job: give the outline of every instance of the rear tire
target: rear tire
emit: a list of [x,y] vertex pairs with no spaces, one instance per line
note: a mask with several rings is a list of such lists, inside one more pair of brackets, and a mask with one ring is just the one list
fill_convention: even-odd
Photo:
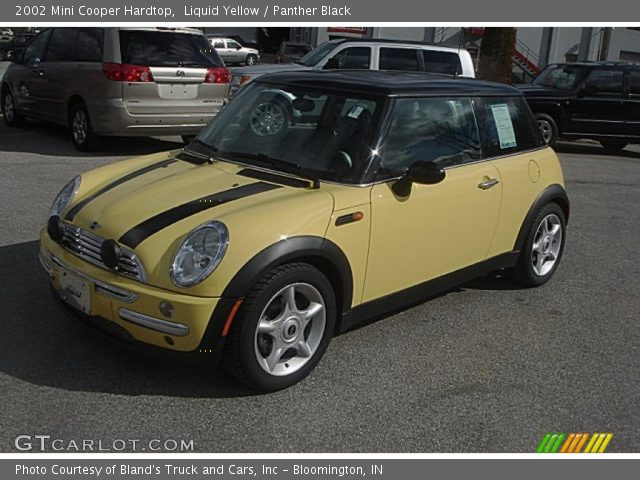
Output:
[[537,126],[540,132],[543,139],[548,146],[554,147],[558,139],[558,135],[559,133],[557,124],[555,120],[550,115],[542,113],[535,114],[536,122]]
[[255,391],[269,392],[287,388],[302,380],[314,369],[327,349],[335,328],[337,306],[333,289],[329,281],[317,268],[305,263],[293,263],[273,269],[257,282],[243,303],[233,324],[225,345],[223,364],[228,372]]
[[564,248],[566,237],[566,221],[564,211],[557,203],[549,203],[540,210],[532,223],[519,256],[516,266],[509,270],[511,277],[518,283],[526,287],[534,287],[546,283],[554,274],[560,262]]
[[74,104],[73,104],[70,110],[69,121],[74,145],[78,151],[87,152],[95,150],[99,142],[99,138],[93,131],[88,111],[83,103],[79,102]]
[[12,128],[17,127],[23,126],[26,122],[26,118],[18,113],[16,107],[14,98],[11,92],[8,88],[4,88],[6,89],[2,93],[2,106],[4,121],[7,126]]
[[615,151],[620,151],[624,149],[628,144],[627,142],[614,140],[601,140],[600,142],[602,146],[603,147],[608,150]]

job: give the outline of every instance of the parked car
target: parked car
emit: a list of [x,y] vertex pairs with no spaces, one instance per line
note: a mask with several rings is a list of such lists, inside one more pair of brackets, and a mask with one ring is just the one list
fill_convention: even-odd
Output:
[[232,95],[243,85],[263,74],[287,71],[354,69],[373,70],[412,71],[458,75],[471,78],[475,77],[475,73],[472,58],[467,50],[413,42],[403,42],[387,40],[355,39],[335,39],[321,44],[294,63],[286,64],[267,64],[232,69],[231,91]]
[[222,59],[224,60],[225,64],[239,64],[254,65],[260,61],[260,55],[258,50],[245,47],[236,40],[229,38],[211,36],[208,37],[211,44]]
[[603,147],[612,150],[620,150],[630,143],[640,143],[640,124],[638,120],[640,113],[640,65],[626,62],[586,62],[582,63],[553,64],[547,67],[535,78],[532,85],[519,86],[536,116],[537,123],[545,141],[553,146],[559,138],[574,139],[584,138],[599,141]]
[[10,61],[14,58],[19,58],[24,50],[33,39],[36,35],[36,33],[23,33],[15,36],[10,40],[6,46],[6,53],[4,59]]
[[12,127],[21,126],[29,116],[71,127],[73,143],[80,151],[93,149],[101,135],[136,136],[159,135],[182,135],[186,137],[197,134],[221,107],[228,93],[229,74],[222,61],[200,31],[186,28],[51,28],[42,31],[6,71],[1,88],[2,107],[6,124]]
[[8,43],[13,37],[14,33],[11,29],[7,28],[0,28],[0,44],[4,43]]
[[[558,267],[565,243],[569,206],[558,157],[542,141],[531,112],[521,94],[511,86],[472,80],[393,72],[301,72],[265,75],[242,89],[185,150],[152,155],[103,166],[70,180],[54,201],[48,222],[40,236],[40,260],[61,303],[78,317],[135,346],[170,351],[211,364],[221,357],[225,367],[254,390],[270,391],[288,387],[307,376],[319,362],[335,332],[409,306],[462,282],[504,268],[522,285],[532,287],[547,283]],[[279,91],[294,96],[295,122],[289,122],[276,114]]]

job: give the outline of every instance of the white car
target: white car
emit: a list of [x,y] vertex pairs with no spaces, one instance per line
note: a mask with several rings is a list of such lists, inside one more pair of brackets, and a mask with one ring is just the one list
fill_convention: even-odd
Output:
[[230,38],[216,37],[207,37],[218,54],[226,64],[244,64],[250,66],[254,65],[260,61],[260,55],[258,50],[246,47],[242,45],[235,40]]
[[[334,39],[320,45],[294,63],[286,64],[263,64],[232,69],[231,90],[232,94],[243,85],[263,74],[287,71],[312,70],[328,70],[349,69],[403,71],[419,71],[460,76],[475,79],[475,71],[472,58],[467,50],[422,43],[374,39]],[[218,51],[222,58],[226,61],[225,57]]]

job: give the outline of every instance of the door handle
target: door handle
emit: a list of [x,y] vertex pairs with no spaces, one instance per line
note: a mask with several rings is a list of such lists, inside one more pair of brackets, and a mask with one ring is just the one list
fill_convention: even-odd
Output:
[[493,178],[482,182],[478,184],[478,188],[485,190],[489,189],[497,185],[497,184],[501,182],[497,179]]

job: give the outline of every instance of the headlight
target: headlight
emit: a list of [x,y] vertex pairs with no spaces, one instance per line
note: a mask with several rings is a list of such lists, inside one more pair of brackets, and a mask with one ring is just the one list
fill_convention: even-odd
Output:
[[75,176],[70,182],[66,184],[58,194],[53,203],[50,212],[49,217],[56,216],[60,216],[63,211],[67,208],[77,193],[81,180],[81,176]]
[[212,221],[197,228],[188,235],[177,250],[173,260],[170,274],[173,282],[179,287],[188,287],[196,285],[208,277],[220,263],[227,249],[229,238],[228,230],[224,224],[218,221]]

